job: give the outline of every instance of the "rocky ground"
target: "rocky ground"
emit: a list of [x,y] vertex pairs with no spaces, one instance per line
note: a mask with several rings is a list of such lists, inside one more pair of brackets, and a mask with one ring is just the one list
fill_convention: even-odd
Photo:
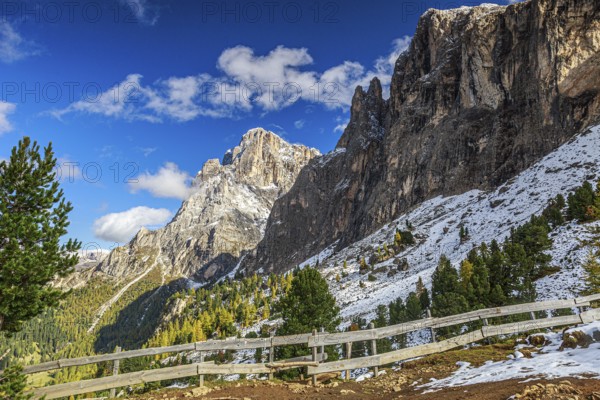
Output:
[[264,382],[213,388],[199,388],[171,391],[158,394],[148,394],[138,398],[148,400],[178,400],[182,399],[243,400],[275,399],[279,400],[324,399],[364,400],[369,399],[398,399],[447,400],[470,399],[492,400],[510,398],[528,400],[600,400],[600,380],[594,379],[538,380],[534,382],[525,382],[514,380],[450,388],[434,392],[426,393],[407,384],[401,374],[394,373],[365,383],[347,382],[336,382],[321,384],[316,387],[302,383]]
[[[448,388],[437,391],[428,391],[418,386],[431,380],[444,378],[458,369],[457,361],[467,361],[474,365],[481,365],[488,360],[497,361],[505,359],[514,349],[514,343],[508,342],[479,347],[475,350],[457,350],[404,363],[400,369],[383,369],[379,377],[361,382],[346,382],[331,376],[323,377],[317,386],[311,386],[308,381],[287,382],[252,381],[225,383],[219,382],[200,388],[179,389],[149,393],[134,398],[138,400],[223,399],[257,400],[262,399],[293,400],[306,399],[343,399],[352,400],[375,399],[417,399],[430,400],[443,398],[444,400],[473,399],[485,399],[566,400],[600,399],[600,379],[559,379],[511,380]],[[534,348],[521,350],[527,357]]]

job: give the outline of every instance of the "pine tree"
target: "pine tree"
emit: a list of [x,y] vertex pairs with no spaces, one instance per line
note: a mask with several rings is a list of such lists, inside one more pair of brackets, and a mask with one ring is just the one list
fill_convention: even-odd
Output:
[[581,222],[587,222],[594,219],[595,206],[597,202],[596,193],[590,182],[586,181],[582,186],[577,189],[573,193],[568,196],[567,203],[568,203],[567,216],[571,219],[575,219]]
[[482,246],[481,251],[482,257],[489,271],[489,280],[495,284],[500,286],[505,294],[508,295],[512,288],[512,273],[505,260],[505,255],[496,240],[493,240],[489,248]]
[[472,276],[473,276],[473,264],[467,259],[466,259],[461,262],[460,271],[460,281],[463,291],[466,293],[468,285],[470,284]]
[[421,307],[421,303],[418,297],[415,292],[410,292],[407,298],[406,303],[406,316],[409,321],[416,320],[422,318],[423,311]]
[[543,212],[542,214],[553,227],[562,226],[565,222],[562,209],[563,210],[566,206],[564,197],[560,194],[551,200],[549,204]]
[[[389,309],[384,305],[378,305],[376,312],[376,318],[373,322],[375,328],[379,328],[384,327],[389,325]],[[377,349],[379,353],[383,353],[391,351],[392,347],[392,344],[390,340],[386,338],[376,340],[377,345]]]
[[403,301],[401,297],[399,297],[394,301],[393,301],[388,305],[389,313],[389,321],[391,325],[399,324],[407,321],[406,312],[406,308]]
[[339,308],[336,304],[335,299],[331,294],[326,281],[316,269],[309,267],[300,271],[293,279],[290,291],[280,299],[280,308],[282,312],[283,323],[277,333],[283,335],[289,334],[304,333],[323,327],[330,332],[335,331],[340,321],[339,312]]
[[417,295],[421,295],[422,292],[426,290],[426,289],[421,277],[419,276],[418,280],[416,284],[416,293]]
[[[283,324],[277,329],[277,335],[289,335],[310,332],[314,329],[324,328],[328,332],[335,332],[341,320],[339,314],[340,310],[335,299],[329,290],[327,282],[315,268],[308,267],[299,271],[292,281],[291,287],[288,293],[281,297],[278,306],[282,313]],[[290,346],[278,348],[278,358],[287,359],[307,354],[307,349],[303,346]],[[336,353],[334,349],[326,349],[330,358],[334,359]],[[299,371],[285,373],[285,376],[295,376]]]
[[469,237],[468,228],[465,228],[462,224],[460,227],[459,234],[460,242],[462,243],[466,241]]
[[0,310],[0,331],[14,332],[20,329],[23,322],[39,314],[47,307],[55,307],[67,294],[49,287],[48,283],[58,276],[63,277],[69,274],[78,261],[77,252],[82,245],[77,241],[70,240],[61,246],[60,240],[67,232],[69,224],[68,215],[72,209],[71,203],[66,202],[55,173],[56,160],[50,143],[41,156],[39,145],[25,136],[12,151],[9,161],[0,161],[0,239]]
[[472,298],[468,299],[472,308],[478,309],[488,307],[490,306],[490,290],[489,271],[482,258],[477,254],[477,250],[472,250],[469,255],[468,261],[473,265],[470,280],[470,286],[467,290],[472,290],[471,294]]
[[0,377],[0,400],[27,400],[33,398],[32,394],[25,395],[23,392],[27,384],[27,376],[22,373],[22,367],[17,365],[10,367],[3,371],[3,373]]
[[583,292],[584,295],[588,295],[600,293],[600,263],[597,256],[593,252],[589,252],[587,259],[583,266],[586,273],[586,288]]
[[431,300],[429,295],[429,291],[425,288],[421,293],[419,296],[419,300],[421,305],[421,309],[424,311],[431,307]]
[[507,298],[502,288],[499,284],[498,284],[493,287],[493,288],[490,293],[489,303],[490,305],[495,307],[505,305],[507,301]]
[[461,292],[461,287],[459,282],[458,273],[455,268],[451,265],[450,261],[446,256],[442,256],[432,278],[432,315],[438,317],[459,314],[468,310],[468,304]]

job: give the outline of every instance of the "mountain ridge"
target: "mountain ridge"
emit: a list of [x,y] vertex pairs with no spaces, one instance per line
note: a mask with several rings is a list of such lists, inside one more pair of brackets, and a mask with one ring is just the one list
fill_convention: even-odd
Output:
[[222,162],[218,159],[208,159],[193,180],[191,196],[183,203],[174,217],[165,227],[154,231],[142,228],[129,243],[112,251],[96,263],[86,262],[84,270],[65,282],[67,286],[74,286],[96,275],[100,275],[119,279],[138,276],[158,264],[164,276],[174,277],[193,277],[200,280],[206,280],[223,275],[236,265],[240,256],[252,249],[261,238],[272,203],[290,188],[303,165],[309,160],[320,154],[316,149],[296,144],[290,144],[274,133],[260,128],[255,128],[248,131],[242,136],[240,144],[226,153]]
[[463,8],[449,11],[429,10],[421,18],[409,49],[401,55],[396,62],[388,100],[383,100],[381,83],[375,78],[367,90],[357,87],[352,103],[350,121],[334,152],[322,160],[313,160],[302,170],[291,190],[275,202],[264,236],[253,255],[248,257],[243,266],[247,271],[284,272],[334,243],[341,248],[366,236],[421,202],[439,195],[454,195],[473,189],[493,189],[516,175],[598,120],[600,112],[600,72],[597,61],[600,50],[600,3],[589,0],[533,0],[508,6]]

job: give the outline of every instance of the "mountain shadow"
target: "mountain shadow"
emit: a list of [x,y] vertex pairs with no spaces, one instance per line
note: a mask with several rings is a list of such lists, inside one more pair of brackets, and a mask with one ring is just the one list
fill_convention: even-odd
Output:
[[185,288],[187,280],[182,278],[152,290],[145,292],[119,312],[116,321],[112,324],[104,326],[99,330],[94,344],[94,349],[96,353],[105,353],[114,351],[116,345],[128,350],[140,348],[151,338],[160,322],[161,317],[169,298],[175,293]]

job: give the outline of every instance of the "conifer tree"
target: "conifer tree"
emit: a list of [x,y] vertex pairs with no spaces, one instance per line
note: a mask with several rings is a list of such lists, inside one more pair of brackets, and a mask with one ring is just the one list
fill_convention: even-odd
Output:
[[418,296],[421,307],[421,310],[424,311],[430,307],[431,303],[429,293],[423,282],[421,277],[419,277],[419,278],[416,285],[416,295]]
[[389,321],[391,325],[399,324],[407,321],[406,312],[406,308],[403,301],[401,297],[399,297],[394,301],[393,301],[388,305],[389,313]]
[[416,320],[422,318],[423,311],[421,307],[421,302],[419,298],[415,292],[410,292],[407,298],[406,303],[406,316],[409,321]]
[[[280,298],[278,307],[281,311],[283,323],[277,330],[277,335],[286,335],[310,332],[314,329],[318,330],[322,327],[328,332],[335,332],[341,320],[339,315],[340,311],[335,299],[329,290],[328,284],[316,268],[308,267],[297,272],[292,281],[290,290]],[[277,349],[279,358],[285,359],[307,354],[306,346],[289,346]],[[326,349],[330,358],[334,359],[336,352],[332,349]],[[289,377],[294,376],[297,371],[293,371],[283,374]]]
[[57,276],[63,277],[69,274],[78,260],[77,252],[82,245],[76,240],[70,240],[63,244],[59,242],[66,233],[69,225],[68,215],[72,209],[72,204],[66,201],[55,172],[56,162],[51,144],[44,149],[42,155],[38,144],[25,136],[13,150],[9,160],[0,162],[0,331],[14,332],[20,329],[23,322],[41,313],[46,307],[55,307],[66,294],[47,285]]
[[16,365],[6,369],[0,377],[0,400],[27,400],[32,398],[33,394],[22,394],[27,384],[27,376],[22,373],[22,366]]
[[586,222],[591,221],[599,216],[594,216],[596,206],[598,201],[596,193],[590,182],[586,181],[582,186],[575,190],[575,192],[569,195],[567,202],[568,203],[567,216],[571,219],[575,219],[581,222]]
[[593,294],[600,293],[600,263],[597,256],[591,251],[588,255],[587,259],[583,266],[586,273],[586,288],[583,292],[584,295],[589,295]]
[[293,279],[290,291],[280,299],[279,307],[282,311],[283,324],[278,330],[278,334],[283,335],[299,333],[305,333],[323,327],[330,332],[335,331],[340,321],[339,312],[339,308],[336,304],[335,298],[331,295],[326,281],[315,268],[308,267],[298,272],[298,273]]
[[424,311],[431,307],[431,300],[429,295],[429,291],[425,288],[421,293],[419,296],[419,300],[421,307],[421,308]]
[[468,303],[462,294],[457,271],[451,264],[449,259],[445,256],[442,256],[432,278],[432,315],[438,317],[459,314],[468,310]]
[[[378,305],[376,312],[376,318],[373,322],[374,328],[379,328],[384,327],[389,325],[389,309],[384,305]],[[376,340],[378,353],[383,353],[391,351],[392,347],[391,341],[387,338],[386,338]]]

